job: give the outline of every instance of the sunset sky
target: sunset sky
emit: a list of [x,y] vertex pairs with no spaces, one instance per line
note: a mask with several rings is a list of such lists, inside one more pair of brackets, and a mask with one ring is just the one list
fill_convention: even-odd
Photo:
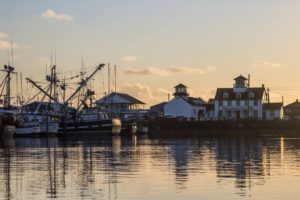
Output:
[[[87,68],[103,63],[116,64],[118,77],[117,82],[118,91],[127,92],[146,102],[149,106],[156,103],[167,100],[167,94],[173,92],[173,87],[179,83],[187,85],[192,96],[208,99],[213,97],[217,87],[231,87],[233,83],[233,78],[241,74],[245,76],[251,73],[251,86],[259,86],[263,83],[271,89],[271,101],[280,101],[283,94],[286,105],[300,96],[299,64],[300,40],[300,1],[292,0],[256,0],[248,1],[226,0],[191,0],[187,1],[177,0],[123,0],[115,1],[89,0],[85,1],[79,0],[13,0],[1,2],[0,10],[1,14],[0,23],[0,65],[7,64],[11,38],[13,40],[14,54],[14,64],[18,72],[23,72],[23,77],[31,77],[36,80],[42,80],[45,75],[46,64],[50,62],[50,52],[56,50],[57,64],[60,73],[64,72],[66,76],[71,76],[70,70],[80,70],[82,57]],[[107,74],[105,70],[102,75],[97,76],[95,86],[96,92],[99,98],[107,88]],[[104,78],[105,84],[103,89],[103,81],[99,79]]]

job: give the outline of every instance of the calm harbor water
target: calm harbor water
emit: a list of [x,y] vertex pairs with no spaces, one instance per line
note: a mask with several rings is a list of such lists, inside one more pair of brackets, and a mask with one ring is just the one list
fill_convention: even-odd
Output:
[[171,139],[148,136],[143,136],[96,136],[59,138],[55,137],[43,138],[17,138],[1,142],[0,153],[0,199],[165,199],[287,199],[300,199],[300,137],[260,136],[220,136],[175,138]]

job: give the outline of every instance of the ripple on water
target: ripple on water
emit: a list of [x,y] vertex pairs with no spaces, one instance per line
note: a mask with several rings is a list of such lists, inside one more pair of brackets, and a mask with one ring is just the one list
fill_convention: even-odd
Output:
[[137,138],[114,136],[113,137],[87,138],[18,138],[13,141],[9,141],[9,145],[1,144],[0,153],[0,199],[200,199],[238,199],[242,198],[253,199],[259,199],[266,197],[273,199],[279,199],[283,196],[287,199],[298,199],[300,192],[297,187],[300,183],[300,138],[266,137],[211,137],[160,139]]

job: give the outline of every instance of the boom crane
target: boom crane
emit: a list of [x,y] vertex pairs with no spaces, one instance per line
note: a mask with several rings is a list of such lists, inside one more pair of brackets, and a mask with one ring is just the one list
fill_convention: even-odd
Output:
[[74,98],[74,97],[82,88],[86,86],[89,81],[93,78],[95,74],[105,66],[105,64],[99,64],[99,65],[90,76],[85,79],[81,80],[82,81],[78,84],[80,85],[73,93],[64,103],[65,106],[67,106],[71,99]]
[[[79,86],[68,99],[63,102],[65,108],[68,105],[71,100],[82,88],[86,86],[89,81],[95,76],[95,74],[105,66],[105,64],[99,64],[99,66],[95,69],[93,73],[85,79],[82,79],[79,85]],[[56,98],[51,95],[40,86],[34,81],[29,78],[26,78],[27,82],[28,81],[38,89],[45,95],[51,99],[53,101],[58,104],[60,104],[60,103],[57,98]]]
[[27,82],[28,81],[38,89],[45,95],[55,102],[55,103],[60,104],[57,100],[57,99],[53,97],[49,94],[40,86],[34,81],[29,78],[26,78]]
[[81,102],[78,107],[77,110],[80,110],[81,106],[83,106],[87,107],[88,106],[86,102],[89,98],[93,96],[95,93],[94,91],[88,89],[84,98],[84,99],[81,100]]

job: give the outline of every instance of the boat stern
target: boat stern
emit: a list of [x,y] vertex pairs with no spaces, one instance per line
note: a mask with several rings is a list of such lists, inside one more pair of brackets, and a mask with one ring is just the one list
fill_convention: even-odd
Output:
[[122,126],[121,120],[117,118],[113,118],[112,121],[112,133],[115,134],[120,134]]

